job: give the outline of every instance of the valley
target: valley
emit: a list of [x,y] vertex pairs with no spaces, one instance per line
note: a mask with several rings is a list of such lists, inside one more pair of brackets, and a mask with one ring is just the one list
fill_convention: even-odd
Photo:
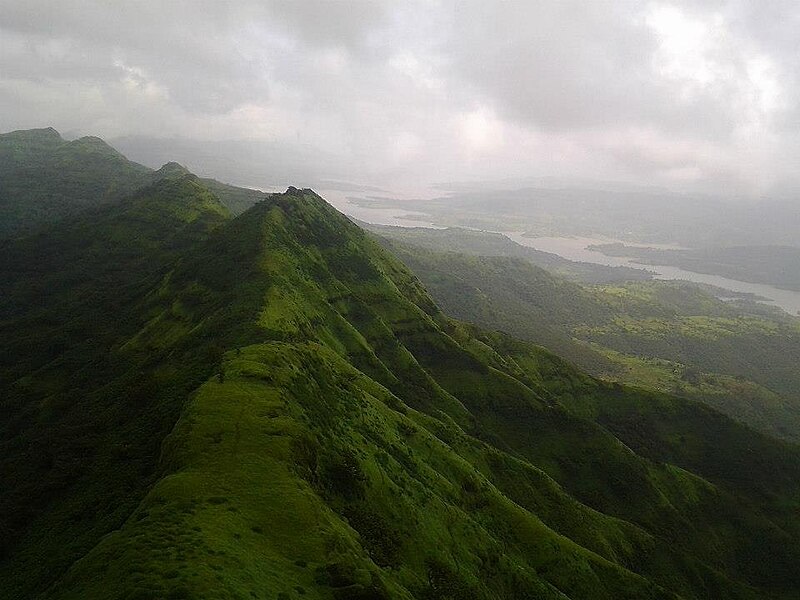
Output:
[[[329,600],[552,598],[790,598],[800,585],[796,574],[800,461],[798,446],[773,436],[775,412],[750,382],[756,400],[742,405],[720,404],[735,420],[685,390],[658,391],[587,374],[573,363],[593,363],[593,373],[615,363],[610,337],[653,323],[684,322],[683,335],[703,340],[698,349],[714,348],[708,360],[726,361],[726,323],[753,339],[790,324],[767,314],[736,321],[732,308],[693,288],[664,288],[665,283],[606,281],[596,292],[536,267],[529,260],[555,260],[556,269],[574,266],[491,235],[468,232],[464,248],[478,243],[518,257],[438,253],[373,237],[308,188],[266,194],[201,179],[176,165],[164,165],[129,195],[57,216],[50,223],[0,242],[0,387],[1,513],[0,595],[9,598],[317,598]],[[735,381],[683,369],[687,386],[731,386]],[[759,375],[790,388],[793,370]],[[634,321],[622,323],[612,317],[621,301]],[[767,356],[753,352],[753,382]],[[236,199],[252,198],[251,207],[236,211]],[[577,340],[581,327],[596,345]],[[796,435],[788,419],[782,438]],[[700,319],[683,314],[693,304]],[[452,242],[464,236],[442,229]],[[567,361],[542,346],[558,347]]]
[[[630,269],[645,270],[638,278],[688,281],[750,296],[757,300],[773,305],[794,316],[800,313],[800,291],[791,289],[792,284],[772,285],[755,274],[758,270],[757,264],[745,271],[728,266],[712,267],[698,260],[671,262],[667,257],[686,254],[686,252],[662,243],[641,240],[635,245],[626,245],[620,240],[596,237],[554,235],[546,236],[532,235],[526,230],[509,231],[506,222],[499,221],[492,226],[499,228],[485,230],[504,235],[519,244],[558,256],[572,262]],[[373,224],[409,227],[445,228],[446,225],[430,222],[434,215],[402,209],[403,201],[384,200],[379,204],[354,201],[345,197],[335,196],[337,206],[346,214]],[[771,269],[786,275],[772,275],[773,281],[781,282],[800,274],[800,262],[791,248],[785,248],[783,254],[791,253],[793,257],[782,259],[786,266],[776,265]],[[630,271],[629,278],[636,279],[637,275]],[[439,223],[457,222],[444,220]]]

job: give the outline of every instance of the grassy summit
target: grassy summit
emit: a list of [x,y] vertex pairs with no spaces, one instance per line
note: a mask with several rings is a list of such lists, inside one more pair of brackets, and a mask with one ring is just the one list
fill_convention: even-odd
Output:
[[125,200],[4,246],[0,275],[3,405],[1,474],[12,484],[0,490],[5,544],[0,565],[0,596],[14,598],[518,599],[523,598],[791,598],[800,588],[798,561],[800,450],[750,430],[699,403],[596,381],[539,347],[459,323],[445,317],[410,270],[312,191],[289,188],[233,218],[206,185],[189,174],[174,173]]

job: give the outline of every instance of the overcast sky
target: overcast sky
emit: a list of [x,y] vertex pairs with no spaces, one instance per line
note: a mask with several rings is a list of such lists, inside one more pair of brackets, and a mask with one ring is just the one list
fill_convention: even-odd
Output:
[[395,2],[255,1],[156,1],[0,0],[0,131],[52,125],[64,133],[95,134],[108,139],[133,136],[224,142],[205,146],[209,155],[230,147],[270,149],[263,156],[284,155],[281,165],[294,179],[326,177],[387,186],[443,181],[547,176],[605,179],[754,195],[797,189],[800,181],[800,9],[794,0],[674,2],[618,1],[437,2],[432,0]]

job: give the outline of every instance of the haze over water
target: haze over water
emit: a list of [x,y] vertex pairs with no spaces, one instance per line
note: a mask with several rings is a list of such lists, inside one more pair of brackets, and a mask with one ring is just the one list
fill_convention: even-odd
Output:
[[[781,289],[771,285],[746,282],[715,275],[694,272],[667,265],[643,265],[628,257],[618,257],[608,256],[587,247],[591,245],[622,241],[604,238],[568,237],[552,237],[530,238],[518,232],[502,232],[519,244],[555,254],[574,261],[592,263],[610,266],[623,266],[643,269],[653,273],[656,279],[669,280],[682,280],[711,285],[736,292],[747,293],[770,299],[771,303],[794,315],[800,313],[800,292]],[[651,247],[659,247],[654,243]]]
[[[608,238],[568,237],[526,237],[523,232],[500,231],[518,244],[554,254],[573,261],[591,263],[609,266],[623,266],[641,269],[651,272],[657,280],[681,280],[710,285],[740,293],[752,294],[769,300],[768,304],[772,304],[795,316],[800,313],[800,292],[781,289],[770,285],[747,282],[714,275],[694,272],[667,265],[645,265],[636,263],[629,257],[610,256],[588,249],[590,245],[622,241]],[[376,208],[360,206],[349,199],[349,194],[325,189],[323,194],[336,208],[353,218],[373,224],[408,227],[443,228],[427,220],[424,213],[396,208]],[[657,244],[653,244],[648,247],[664,247]]]

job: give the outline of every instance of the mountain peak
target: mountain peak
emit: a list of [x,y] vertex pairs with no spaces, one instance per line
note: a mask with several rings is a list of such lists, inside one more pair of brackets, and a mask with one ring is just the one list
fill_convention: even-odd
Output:
[[56,140],[63,141],[63,139],[59,132],[53,127],[48,127],[44,128],[34,129],[28,130],[24,130],[21,132],[14,132],[17,133],[24,133],[31,137],[43,139],[51,139]]
[[175,163],[168,163],[181,168],[169,168],[164,175],[164,166],[156,173],[163,175],[158,177],[148,186],[143,188],[133,195],[128,202],[123,203],[123,210],[133,209],[139,217],[145,220],[172,220],[176,222],[191,223],[199,218],[208,219],[215,226],[217,222],[229,218],[229,212],[213,192],[203,185],[195,175]]
[[51,127],[39,128],[24,130],[17,130],[6,133],[0,134],[0,139],[4,139],[12,142],[41,145],[42,144],[62,144],[64,141],[58,131]]
[[127,162],[124,156],[102,139],[96,136],[85,136],[69,142],[65,148],[100,155],[112,156],[116,158],[121,159]]
[[293,186],[289,186],[283,195],[302,197],[312,196],[326,203],[313,189],[309,188],[297,188]]
[[156,172],[155,174],[157,178],[171,177],[175,177],[192,174],[191,172],[184,166],[174,161],[170,161],[161,166]]
[[40,138],[56,138],[62,140],[63,139],[59,132],[53,127],[47,127],[45,128],[35,128],[24,130],[18,130],[12,131],[4,135],[17,137]]

